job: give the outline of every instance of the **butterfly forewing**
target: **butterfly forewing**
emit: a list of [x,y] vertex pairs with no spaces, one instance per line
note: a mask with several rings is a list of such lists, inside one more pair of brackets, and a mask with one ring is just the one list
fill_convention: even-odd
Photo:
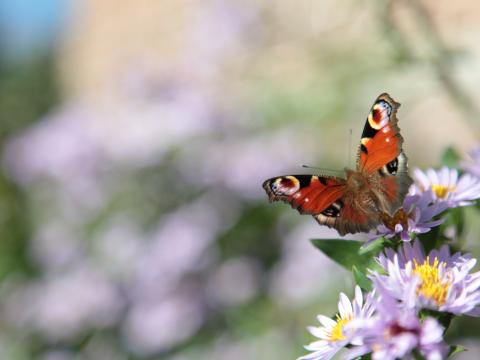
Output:
[[400,130],[397,125],[398,121],[396,115],[397,110],[401,104],[396,102],[387,94],[382,94],[376,100],[369,113],[363,130],[358,154],[357,169],[371,172],[375,171],[396,159],[400,153],[403,142],[403,138],[400,134]]
[[318,214],[330,207],[333,203],[343,195],[345,187],[345,180],[340,178],[312,175],[287,175],[278,177],[272,178],[264,182],[263,186],[269,196],[270,201],[284,201],[288,203],[302,214]]
[[374,103],[367,118],[362,135],[358,156],[357,169],[372,177],[376,177],[374,183],[378,185],[374,191],[378,191],[383,211],[393,214],[402,204],[405,196],[412,181],[408,174],[407,158],[402,150],[403,138],[401,135],[396,114],[400,104],[391,98],[388,94],[384,93],[379,96]]

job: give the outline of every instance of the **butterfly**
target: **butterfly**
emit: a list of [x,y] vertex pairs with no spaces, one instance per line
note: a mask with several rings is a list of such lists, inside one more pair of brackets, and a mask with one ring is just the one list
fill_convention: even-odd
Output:
[[311,214],[320,224],[336,229],[341,236],[349,233],[366,232],[376,227],[386,219],[394,217],[397,211],[402,205],[412,180],[408,174],[407,158],[402,149],[403,139],[401,135],[396,114],[400,104],[393,100],[387,93],[382,93],[375,101],[367,118],[362,134],[358,152],[356,170],[345,168],[345,178],[321,175],[287,175],[268,179],[262,184],[269,197],[270,202],[277,201],[283,201],[288,203],[302,214]]

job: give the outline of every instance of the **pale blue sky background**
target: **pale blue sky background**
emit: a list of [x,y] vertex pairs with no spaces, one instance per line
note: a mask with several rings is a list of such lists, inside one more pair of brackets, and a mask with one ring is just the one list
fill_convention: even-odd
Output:
[[62,25],[68,10],[68,5],[74,0],[0,0],[0,43],[2,54],[9,58],[16,58],[30,55],[33,51],[37,51],[53,44],[55,40],[61,33]]

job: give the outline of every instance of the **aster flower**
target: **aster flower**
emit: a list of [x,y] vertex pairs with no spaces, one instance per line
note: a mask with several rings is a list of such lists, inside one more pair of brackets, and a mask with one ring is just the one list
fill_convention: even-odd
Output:
[[405,309],[379,284],[375,284],[379,294],[375,301],[376,314],[368,319],[360,319],[350,323],[347,327],[353,327],[363,335],[363,344],[352,348],[346,356],[351,359],[370,352],[372,360],[392,360],[407,357],[416,349],[426,360],[433,360],[445,358],[447,351],[447,347],[443,341],[443,327],[433,318],[429,317],[421,321],[414,309]]
[[419,169],[414,169],[413,174],[416,182],[410,189],[410,194],[414,195],[426,192],[432,192],[434,202],[439,203],[447,203],[449,207],[454,207],[470,205],[472,201],[480,198],[480,179],[470,174],[464,174],[459,177],[458,170],[444,167],[439,170],[428,169],[424,172]]
[[340,299],[338,305],[338,313],[335,320],[323,315],[318,315],[318,319],[321,324],[319,327],[309,327],[308,329],[311,334],[320,339],[304,347],[312,353],[296,359],[298,360],[323,360],[330,359],[340,350],[348,344],[362,344],[361,339],[356,331],[345,332],[344,327],[351,321],[359,319],[366,319],[373,315],[374,309],[372,305],[373,294],[366,295],[365,302],[360,288],[357,284],[355,288],[355,297],[352,302],[344,293],[340,293]]
[[417,309],[426,308],[442,312],[449,312],[457,315],[464,314],[475,316],[480,316],[480,272],[469,273],[476,263],[476,259],[472,259],[468,254],[455,253],[451,255],[448,246],[444,245],[440,250],[432,250],[426,257],[418,240],[412,245],[406,242],[397,253],[387,249],[385,254],[380,255],[377,260],[385,271],[386,275],[371,272],[370,277],[379,284],[397,299],[401,301],[406,308],[413,308]]
[[448,205],[443,203],[433,203],[433,196],[431,192],[426,192],[416,195],[406,195],[402,208],[395,213],[393,217],[383,214],[383,224],[379,225],[376,230],[368,234],[371,240],[376,239],[381,236],[391,238],[398,234],[403,241],[410,241],[415,234],[424,233],[428,232],[432,228],[441,224],[444,220],[432,220],[434,216],[439,214],[448,208]]
[[469,154],[471,158],[471,160],[462,162],[461,164],[463,168],[464,169],[471,174],[477,177],[478,178],[480,178],[480,145],[477,146],[477,147],[472,150]]

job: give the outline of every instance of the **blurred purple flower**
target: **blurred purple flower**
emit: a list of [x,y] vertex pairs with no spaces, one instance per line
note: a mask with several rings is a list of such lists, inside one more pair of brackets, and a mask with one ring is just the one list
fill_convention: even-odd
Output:
[[469,154],[471,158],[471,160],[465,161],[461,163],[462,167],[467,171],[473,175],[480,179],[480,145],[477,145]]
[[[127,360],[131,357],[125,350],[122,345],[119,344],[117,338],[111,335],[107,335],[100,333],[89,338],[88,342],[84,343],[81,353],[82,358],[90,359],[113,360]],[[74,360],[79,360],[78,357]]]
[[[344,276],[348,273],[340,268],[338,268],[334,262],[323,254],[312,250],[312,245],[307,241],[299,241],[299,239],[320,238],[318,237],[330,238],[334,238],[338,236],[336,230],[324,227],[320,227],[315,223],[306,218],[305,222],[299,225],[287,233],[282,240],[282,258],[277,262],[269,275],[269,293],[272,299],[280,305],[290,308],[295,308],[304,305],[320,294],[325,292]],[[313,278],[311,274],[317,274]],[[294,282],[295,286],[291,286]]]
[[105,159],[105,155],[91,122],[86,119],[95,118],[95,113],[83,104],[69,104],[48,117],[42,120],[36,125],[10,140],[7,144],[3,158],[9,173],[16,181],[25,186],[32,185],[34,181],[50,180],[62,185],[80,203],[98,205],[103,199],[104,190],[99,181],[100,170]]
[[397,252],[390,250],[378,257],[378,261],[387,275],[372,272],[370,276],[395,298],[401,300],[405,307],[418,309],[427,308],[442,312],[449,312],[457,315],[462,314],[474,316],[480,316],[480,272],[470,273],[476,263],[476,259],[472,259],[468,254],[456,253],[451,256],[447,244],[439,250],[432,250],[426,257],[419,241],[415,240],[413,246],[409,243],[404,243],[402,248]]
[[443,327],[433,318],[428,317],[421,321],[414,310],[401,307],[395,299],[379,284],[374,281],[375,289],[379,292],[374,304],[376,313],[373,317],[354,320],[345,327],[362,335],[363,344],[352,348],[347,355],[347,359],[353,359],[364,354],[371,353],[372,360],[393,360],[410,356],[415,349],[428,360],[444,359],[448,349],[443,340]]
[[[217,0],[206,2],[196,15],[190,27],[189,45],[185,47],[191,51],[185,51],[184,68],[202,78],[212,78],[221,74],[221,66],[223,62],[234,59],[239,54],[248,54],[246,47],[260,36],[261,27],[257,25],[260,21],[258,8],[239,1],[230,1]],[[216,34],[216,41],[211,41],[211,34]]]
[[65,350],[54,350],[48,352],[41,357],[40,360],[77,360],[78,358],[75,353]]
[[124,214],[114,214],[104,225],[104,229],[100,230],[95,238],[92,242],[92,250],[98,260],[103,271],[108,274],[113,279],[122,283],[127,284],[131,281],[135,272],[138,260],[144,255],[149,239],[148,235],[141,231],[140,226]]
[[47,341],[55,342],[60,341],[67,341],[84,334],[88,329],[101,329],[112,325],[117,321],[124,304],[117,289],[99,272],[95,271],[91,265],[82,264],[60,274],[49,274],[45,278],[14,291],[4,304],[11,323],[28,331],[35,331],[42,335]]
[[457,170],[444,167],[439,170],[428,169],[424,172],[418,168],[414,170],[414,177],[417,182],[410,187],[410,195],[420,195],[425,192],[432,192],[433,203],[446,203],[449,207],[453,207],[471,205],[473,200],[480,198],[480,179],[466,173],[459,178]]
[[214,129],[221,118],[214,115],[217,111],[215,102],[202,87],[194,83],[177,84],[171,83],[168,97],[161,93],[158,99],[145,99],[140,103],[127,99],[120,99],[119,103],[84,101],[73,101],[64,105],[43,119],[38,124],[13,138],[7,144],[3,158],[8,171],[15,180],[24,185],[32,185],[35,181],[40,182],[45,179],[54,182],[54,186],[62,185],[54,191],[65,190],[80,202],[100,203],[110,193],[106,182],[113,182],[118,173],[113,171],[119,166],[131,170],[159,163],[170,148],[183,143],[189,138],[207,134]]
[[257,294],[260,284],[260,278],[261,276],[259,264],[253,259],[243,257],[239,257],[228,260],[219,266],[213,273],[208,280],[206,287],[206,293],[213,305],[218,305],[231,307],[245,303],[252,299]]
[[79,234],[74,224],[70,224],[67,219],[54,218],[44,222],[41,227],[37,230],[32,239],[30,244],[29,253],[31,260],[37,265],[47,272],[61,271],[82,260],[85,250]]
[[221,215],[206,196],[191,204],[180,208],[176,211],[163,217],[156,228],[149,237],[149,242],[145,245],[141,255],[137,259],[133,270],[132,281],[133,298],[139,300],[157,298],[172,290],[186,273],[198,271],[209,262],[207,250],[214,240],[222,227],[228,224],[227,219]]
[[381,236],[385,236],[387,238],[391,238],[398,234],[402,241],[410,241],[415,234],[425,233],[429,231],[434,227],[440,225],[444,219],[436,220],[431,220],[437,215],[441,213],[449,207],[446,203],[433,203],[433,196],[431,192],[425,192],[418,195],[407,195],[404,200],[403,207],[396,212],[393,217],[385,216],[384,220],[384,224],[379,225],[376,230],[369,233],[370,240],[374,240]]
[[203,312],[198,300],[191,296],[194,295],[187,292],[183,294],[179,293],[166,297],[156,299],[151,301],[143,299],[136,303],[128,312],[126,320],[123,329],[123,333],[127,343],[133,352],[142,355],[147,355],[167,350],[182,341],[190,337],[199,329],[203,322]]

